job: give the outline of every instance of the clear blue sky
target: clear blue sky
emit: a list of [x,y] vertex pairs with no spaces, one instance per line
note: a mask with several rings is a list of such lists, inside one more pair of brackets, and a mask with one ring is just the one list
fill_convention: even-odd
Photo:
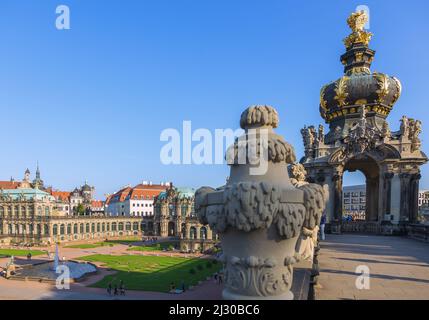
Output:
[[[317,124],[323,122],[318,113],[319,92],[322,85],[341,76],[343,69],[338,57],[345,51],[341,40],[349,33],[345,18],[361,3],[371,8],[371,31],[375,34],[370,46],[377,51],[373,70],[397,76],[403,83],[403,94],[389,117],[392,130],[397,130],[400,118],[403,114],[423,120],[423,148],[429,153],[429,107],[428,103],[429,45],[428,0],[408,1],[398,4],[394,1],[269,1],[171,0],[71,1],[1,0],[0,5],[0,97],[2,141],[2,155],[0,159],[0,179],[21,178],[27,166],[34,172],[37,159],[40,163],[44,180],[54,187],[67,190],[83,184],[85,180],[96,186],[98,198],[128,183],[135,184],[143,180],[161,181],[170,180],[181,186],[222,185],[229,171],[227,166],[163,166],[159,159],[161,131],[166,128],[181,128],[183,120],[191,120],[194,128],[237,128],[241,112],[250,104],[271,104],[277,108],[281,117],[279,133],[295,146],[297,155],[301,158],[303,152],[300,128],[305,124]],[[69,5],[71,10],[71,31],[58,31],[55,27],[55,7],[61,4]],[[423,168],[422,187],[429,188],[429,165]]]

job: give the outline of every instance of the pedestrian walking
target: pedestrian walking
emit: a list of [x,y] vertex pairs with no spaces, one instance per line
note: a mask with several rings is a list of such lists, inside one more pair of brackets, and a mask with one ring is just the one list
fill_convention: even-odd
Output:
[[320,230],[321,240],[325,240],[325,230],[326,220],[326,216],[324,213],[321,218],[320,226]]

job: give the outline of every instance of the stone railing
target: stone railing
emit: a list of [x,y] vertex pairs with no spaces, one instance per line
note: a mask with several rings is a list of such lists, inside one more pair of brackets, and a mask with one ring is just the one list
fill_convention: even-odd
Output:
[[429,242],[429,225],[419,224],[411,224],[406,227],[407,231],[407,235],[411,238],[422,241]]
[[379,234],[381,231],[380,225],[378,222],[358,221],[343,221],[341,227],[341,231],[345,233],[360,233]]

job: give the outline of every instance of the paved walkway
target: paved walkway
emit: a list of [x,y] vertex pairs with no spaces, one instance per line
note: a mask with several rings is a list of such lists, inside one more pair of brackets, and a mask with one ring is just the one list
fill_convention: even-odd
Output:
[[[327,235],[326,241],[322,242],[319,261],[321,270],[320,281],[320,287],[316,289],[316,297],[320,300],[355,299],[371,300],[376,299],[429,299],[429,244],[410,239],[399,237],[393,237],[358,235]],[[356,274],[357,266],[368,266],[370,274],[370,290],[359,290],[356,286],[357,277],[363,273]]]

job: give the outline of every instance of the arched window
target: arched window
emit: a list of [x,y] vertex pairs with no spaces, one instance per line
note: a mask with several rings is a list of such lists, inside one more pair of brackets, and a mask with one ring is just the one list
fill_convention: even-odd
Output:
[[71,234],[72,233],[71,230],[72,232],[71,228],[71,224],[67,224],[67,234]]
[[42,216],[42,208],[43,207],[39,206],[37,208],[37,215]]
[[15,217],[19,217],[19,206],[15,206],[14,209],[14,213]]
[[123,231],[124,230],[124,226],[123,222],[120,222],[119,225],[119,231]]
[[112,231],[117,231],[117,224],[118,223],[114,222],[112,224]]
[[80,234],[83,234],[84,232],[84,225],[82,222],[80,225]]
[[103,221],[102,226],[102,232],[105,232],[105,224]]
[[133,229],[134,231],[138,231],[139,229],[139,223],[138,222],[134,222],[133,225]]
[[45,207],[45,215],[47,218],[50,214],[50,209],[47,205],[47,207]]
[[64,235],[65,233],[65,226],[66,225],[62,224],[60,226],[60,235]]
[[49,226],[50,225],[46,224],[44,226],[44,233],[45,235],[49,235],[50,229],[49,231]]
[[110,231],[110,223],[106,223],[106,231]]
[[92,223],[91,226],[91,232],[94,233],[95,231],[95,223]]
[[36,231],[37,235],[41,235],[42,233],[42,226],[39,224],[37,224]]
[[73,227],[73,233],[76,234],[78,233],[78,224],[74,224]]
[[86,223],[86,233],[90,233],[90,224],[88,223]]
[[8,227],[8,234],[12,235],[13,233],[13,228],[12,224],[9,224]]
[[97,223],[97,232],[100,232],[100,223]]
[[200,239],[204,239],[203,240],[207,239],[207,231],[206,227],[201,227],[200,230]]
[[127,222],[126,225],[126,231],[131,231],[131,222]]
[[54,224],[53,227],[53,233],[54,235],[58,235],[58,228],[57,224]]
[[191,227],[190,230],[190,239],[196,239],[197,231],[195,227]]
[[25,206],[21,206],[21,213],[24,218],[27,216],[27,208]]
[[5,216],[4,211],[5,211],[3,207],[0,207],[0,217],[4,217]]

